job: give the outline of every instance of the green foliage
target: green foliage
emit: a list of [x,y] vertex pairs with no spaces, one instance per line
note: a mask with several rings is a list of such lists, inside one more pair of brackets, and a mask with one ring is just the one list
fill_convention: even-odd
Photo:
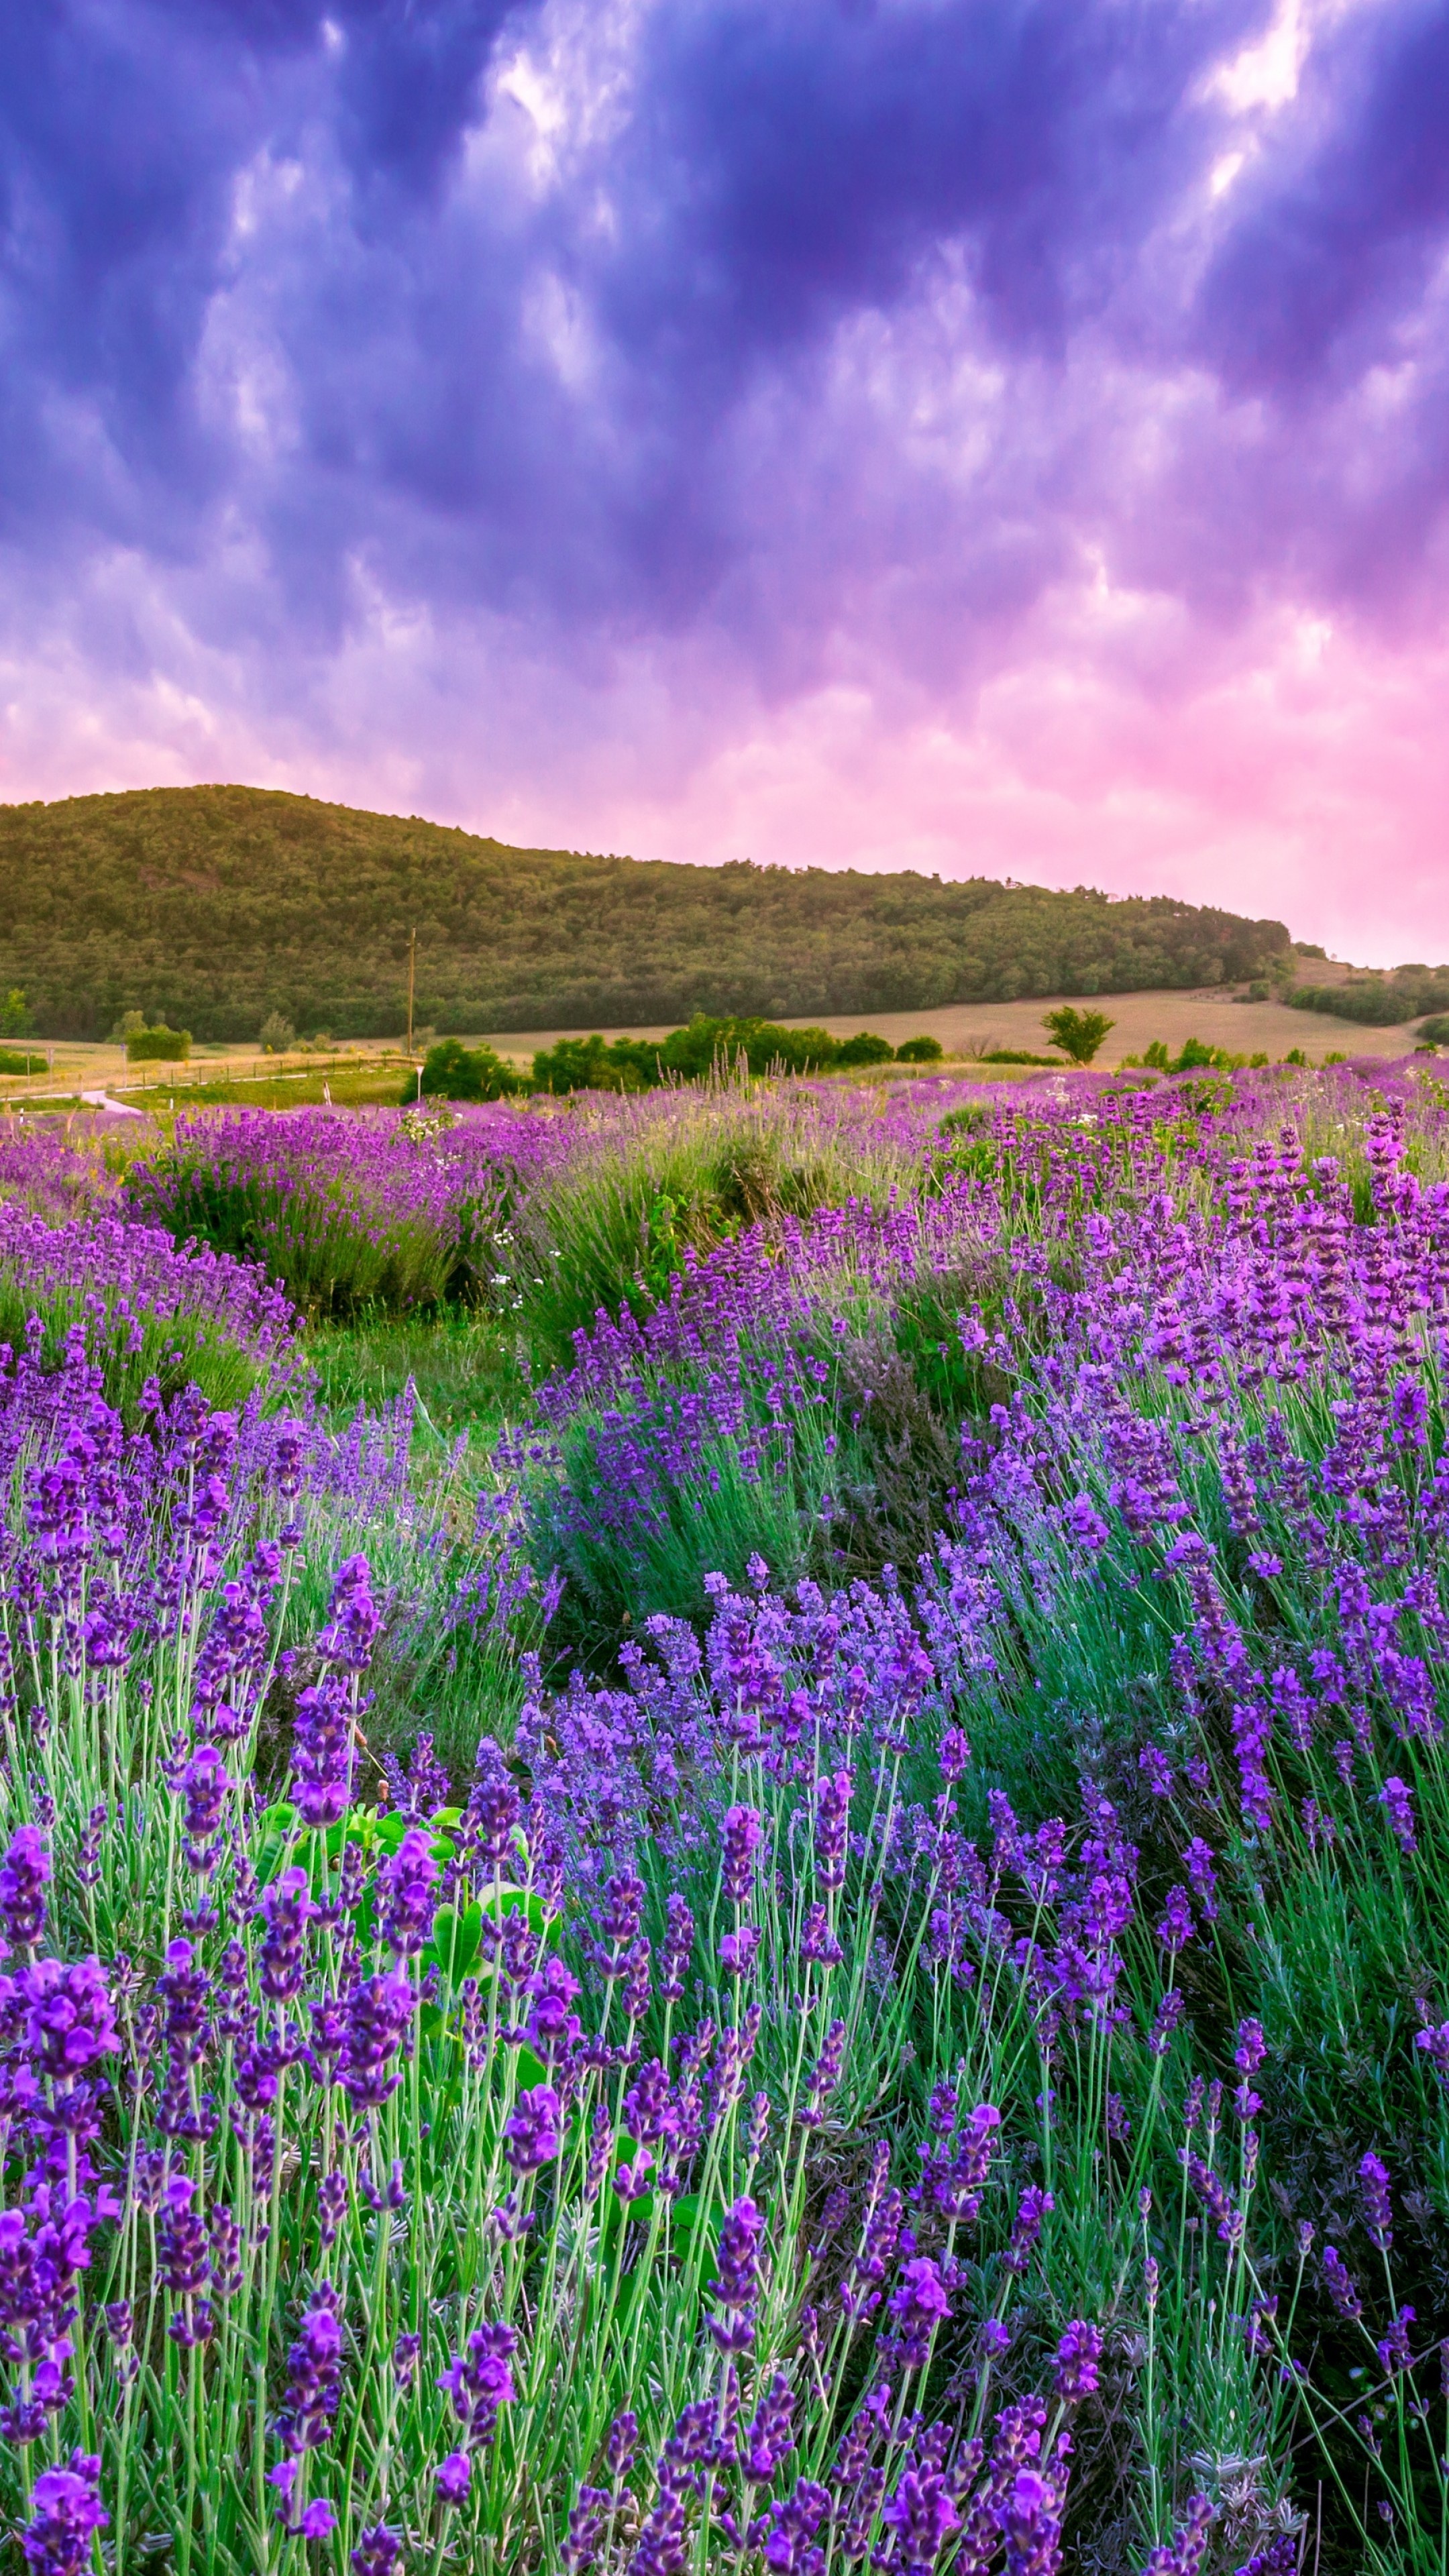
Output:
[[934,1008],[957,1001],[1237,983],[1289,952],[1286,928],[1163,897],[1110,902],[1104,894],[816,868],[690,867],[560,851],[524,851],[412,818],[370,815],[272,791],[213,785],[0,808],[0,880],[7,889],[0,980],[26,988],[35,1025],[56,1036],[100,1036],[137,994],[208,1039],[250,1040],[268,1011],[349,1036],[398,1034],[404,1019],[409,931],[417,925],[417,1016],[443,1033],[684,1020],[692,1013],[773,1017]]
[[163,1023],[134,1032],[126,1040],[127,1063],[148,1062],[184,1062],[189,1060],[192,1040],[190,1030],[173,1030]]
[[1422,1023],[1418,1031],[1418,1043],[1435,1046],[1449,1046],[1449,1012],[1430,1017]]
[[843,1067],[869,1066],[896,1060],[896,1052],[886,1039],[871,1031],[863,1031],[840,1043],[833,1060],[836,1065]]
[[29,1025],[29,1014],[25,991],[16,986],[0,996],[0,1038],[25,1034]]
[[1174,1059],[1164,1041],[1153,1041],[1140,1056],[1130,1055],[1122,1059],[1123,1068],[1142,1067],[1176,1075],[1198,1071],[1234,1072],[1250,1065],[1261,1066],[1270,1061],[1265,1051],[1250,1055],[1212,1046],[1190,1035]]
[[1032,1052],[1005,1048],[988,1050],[980,1060],[988,1064],[1009,1064],[1051,1068],[1059,1067],[1060,1059],[1043,1056]]
[[0,1076],[23,1076],[44,1066],[46,1060],[44,1049],[22,1052],[0,1047]]
[[893,1060],[889,1042],[866,1030],[841,1043],[822,1028],[789,1029],[752,1017],[711,1018],[701,1013],[659,1042],[618,1037],[609,1044],[597,1033],[586,1039],[564,1039],[533,1057],[534,1088],[560,1094],[589,1089],[632,1093],[657,1088],[672,1081],[698,1080],[742,1066],[757,1077],[775,1071],[796,1074]]
[[1043,1023],[1054,1043],[1073,1063],[1085,1066],[1093,1061],[1106,1036],[1116,1024],[1111,1018],[1097,1011],[1080,1012],[1070,1005],[1062,1005],[1044,1017]]
[[1430,1012],[1449,1012],[1449,965],[1433,968],[1417,964],[1398,967],[1388,973],[1357,976],[1342,985],[1298,987],[1285,996],[1294,1008],[1331,1015],[1367,1026],[1395,1026]]
[[[512,1096],[529,1085],[487,1044],[470,1051],[456,1037],[440,1041],[429,1050],[421,1072],[421,1096],[461,1101],[490,1101]],[[415,1097],[413,1081],[405,1080],[401,1097],[405,1106]]]
[[294,1023],[279,1011],[273,1010],[263,1020],[259,1034],[259,1043],[263,1051],[269,1053],[285,1053],[293,1044],[296,1034]]
[[944,1051],[940,1041],[926,1033],[905,1040],[896,1051],[896,1061],[903,1063],[934,1063],[942,1060]]

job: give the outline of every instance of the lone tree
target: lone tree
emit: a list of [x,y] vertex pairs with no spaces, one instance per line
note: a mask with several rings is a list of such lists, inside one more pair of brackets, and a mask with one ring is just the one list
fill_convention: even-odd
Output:
[[1053,1042],[1073,1063],[1084,1066],[1091,1063],[1106,1036],[1116,1023],[1099,1011],[1080,1012],[1070,1005],[1062,1005],[1044,1017],[1043,1024]]

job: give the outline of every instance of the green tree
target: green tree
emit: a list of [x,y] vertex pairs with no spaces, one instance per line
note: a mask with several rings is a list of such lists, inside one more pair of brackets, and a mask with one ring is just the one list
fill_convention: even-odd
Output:
[[872,1031],[863,1030],[840,1044],[835,1060],[837,1064],[849,1067],[868,1066],[895,1060],[895,1051],[887,1040]]
[[[421,1072],[421,1096],[468,1102],[488,1101],[507,1097],[526,1087],[522,1078],[486,1043],[470,1052],[457,1037],[443,1040],[429,1050]],[[404,1085],[404,1105],[415,1096],[411,1076]]]
[[259,1033],[259,1044],[265,1053],[283,1053],[292,1046],[296,1034],[294,1026],[280,1011],[273,1009],[264,1020]]
[[30,1021],[25,991],[17,986],[7,991],[0,1000],[0,1036],[8,1037],[24,1034]]
[[941,1041],[927,1034],[921,1034],[906,1040],[896,1051],[896,1061],[904,1063],[934,1063],[942,1060],[944,1052]]
[[1063,1005],[1045,1016],[1042,1023],[1055,1045],[1075,1064],[1085,1066],[1092,1062],[1106,1036],[1116,1023],[1099,1011],[1080,1012],[1070,1005]]

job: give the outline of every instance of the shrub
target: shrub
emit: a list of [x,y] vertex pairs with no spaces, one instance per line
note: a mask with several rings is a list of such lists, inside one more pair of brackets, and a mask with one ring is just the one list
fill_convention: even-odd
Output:
[[941,1042],[929,1034],[921,1034],[906,1040],[896,1051],[896,1061],[903,1063],[934,1063],[942,1060],[944,1052]]
[[1073,1063],[1085,1066],[1092,1062],[1115,1022],[1103,1013],[1096,1011],[1080,1012],[1070,1005],[1062,1005],[1045,1016],[1042,1025],[1046,1028],[1054,1043]]
[[[485,1043],[470,1052],[458,1038],[448,1038],[430,1048],[422,1068],[420,1096],[467,1102],[495,1101],[528,1089],[526,1081]],[[405,1083],[402,1098],[405,1105],[414,1098],[413,1084]]]
[[178,1062],[190,1060],[191,1034],[186,1030],[173,1031],[163,1022],[130,1034],[126,1040],[126,1054],[128,1063],[149,1062]]
[[15,986],[0,996],[0,1037],[21,1035],[27,1031],[30,1018],[25,991]]
[[884,1038],[870,1031],[862,1031],[839,1044],[834,1060],[837,1065],[848,1067],[868,1066],[896,1060],[896,1052]]
[[263,1021],[259,1034],[259,1045],[264,1053],[283,1053],[292,1047],[296,1034],[294,1024],[280,1012],[273,1009]]
[[1449,1014],[1439,1014],[1424,1020],[1418,1030],[1418,1043],[1435,1046],[1449,1046]]

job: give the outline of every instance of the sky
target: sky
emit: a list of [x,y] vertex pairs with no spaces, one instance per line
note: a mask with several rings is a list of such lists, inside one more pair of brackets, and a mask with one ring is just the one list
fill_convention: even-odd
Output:
[[673,859],[894,867],[1183,896],[1269,916],[1361,963],[1449,957],[1449,0],[327,0],[22,0],[0,13],[0,800],[236,778],[463,825],[511,840]]

